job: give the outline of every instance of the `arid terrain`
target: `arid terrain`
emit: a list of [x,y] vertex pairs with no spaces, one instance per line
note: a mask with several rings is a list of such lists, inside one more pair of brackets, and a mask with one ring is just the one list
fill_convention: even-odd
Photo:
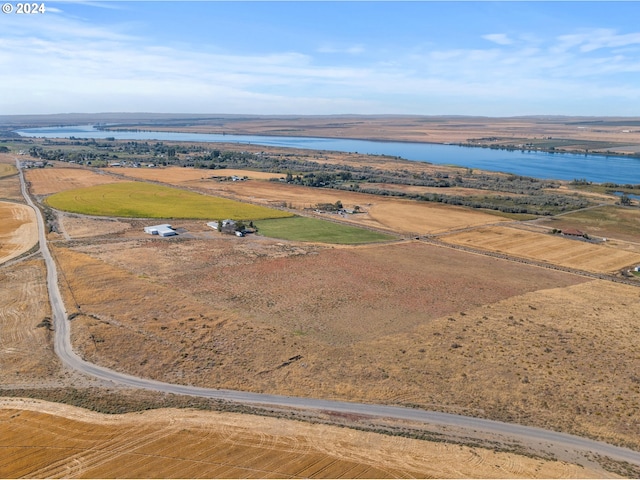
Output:
[[0,444],[0,475],[4,478],[22,476],[41,478],[176,478],[458,478],[462,477],[491,478],[600,478],[603,472],[566,463],[519,456],[484,449],[355,431],[343,428],[248,415],[182,410],[161,410],[121,415],[103,415],[64,405],[30,400],[0,399],[0,425],[4,432]]
[[[566,432],[640,450],[640,360],[635,341],[640,333],[640,283],[621,274],[640,262],[640,254],[629,231],[577,213],[528,222],[477,209],[268,181],[279,174],[228,169],[224,175],[248,176],[243,182],[219,181],[212,172],[189,168],[86,168],[55,162],[53,167],[27,170],[26,178],[36,199],[61,191],[136,178],[397,234],[397,241],[357,246],[288,241],[256,235],[239,238],[214,232],[203,221],[166,219],[182,232],[174,238],[151,237],[142,231],[148,220],[93,217],[49,210],[46,219],[55,229],[48,234],[71,327],[73,348],[86,360],[123,372],[174,383],[289,395],[408,406],[481,417]],[[404,438],[338,427],[236,413],[165,410],[109,416],[54,403],[1,398],[0,403],[0,477],[360,477],[486,477],[599,478],[638,471],[592,463],[582,466],[485,448]],[[4,390],[44,388],[102,388],[101,383],[67,371],[54,354],[43,261],[37,254],[22,254],[36,243],[29,237],[16,259],[0,266],[0,383]],[[1,177],[0,205],[13,205],[3,216],[18,221],[23,209],[17,174]],[[593,243],[548,233],[559,225],[564,229],[583,227],[607,242]],[[635,210],[616,206],[610,196],[600,195],[608,216],[636,222]],[[339,202],[362,213],[347,215],[314,212],[316,204]],[[22,222],[34,231],[35,217],[26,217]],[[16,164],[13,155],[2,155],[3,164]],[[582,275],[578,270],[604,275],[602,279]],[[353,163],[372,161],[344,154]]]
[[552,117],[554,116],[495,118],[482,117],[374,116],[345,116],[297,117],[293,116],[267,117],[213,118],[187,121],[171,120],[141,121],[113,129],[127,128],[205,133],[248,134],[348,138],[438,143],[464,143],[484,145],[521,147],[526,144],[545,149],[552,147],[558,150],[599,152],[640,153],[640,124],[636,118]]

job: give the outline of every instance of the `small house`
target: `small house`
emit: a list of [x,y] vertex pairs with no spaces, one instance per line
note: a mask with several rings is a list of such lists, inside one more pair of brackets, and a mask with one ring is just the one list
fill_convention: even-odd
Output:
[[565,229],[567,230],[562,230],[562,234],[566,236],[584,237],[585,233],[577,229]]

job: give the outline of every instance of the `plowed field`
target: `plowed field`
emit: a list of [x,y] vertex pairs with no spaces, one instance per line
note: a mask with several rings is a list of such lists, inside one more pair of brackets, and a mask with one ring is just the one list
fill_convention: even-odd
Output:
[[485,227],[441,237],[445,242],[488,250],[588,271],[609,273],[634,264],[640,262],[640,254],[617,249],[610,247],[605,244],[594,244],[579,240],[551,234],[539,233],[512,228],[511,227]]
[[604,473],[569,464],[441,443],[435,443],[319,425],[236,414],[170,410],[151,411],[146,413],[107,416],[76,408],[38,401],[0,399],[0,477],[5,478],[338,478],[516,478],[600,478]]
[[50,317],[49,306],[45,281],[45,273],[44,263],[40,260],[30,260],[0,270],[0,385],[30,385],[37,382],[45,384],[52,380],[55,373],[59,367],[59,363],[53,351],[51,340],[53,334],[46,325],[39,326],[44,319]]
[[31,207],[21,204],[9,202],[0,202],[0,264],[6,261],[16,257],[27,251],[37,244],[38,238],[37,226],[35,213]]

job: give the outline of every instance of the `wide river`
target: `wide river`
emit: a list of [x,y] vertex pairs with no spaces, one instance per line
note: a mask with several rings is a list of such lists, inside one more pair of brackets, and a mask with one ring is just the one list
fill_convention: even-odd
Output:
[[27,137],[101,139],[112,137],[117,139],[136,140],[178,141],[251,144],[317,150],[321,150],[397,156],[408,160],[453,165],[484,170],[505,172],[538,178],[563,180],[584,179],[598,183],[610,182],[620,184],[640,184],[640,158],[612,157],[593,155],[577,155],[573,154],[499,150],[495,149],[436,144],[304,137],[292,137],[245,135],[203,134],[147,131],[134,132],[124,131],[100,131],[89,125],[76,126],[38,128],[18,130],[18,134]]

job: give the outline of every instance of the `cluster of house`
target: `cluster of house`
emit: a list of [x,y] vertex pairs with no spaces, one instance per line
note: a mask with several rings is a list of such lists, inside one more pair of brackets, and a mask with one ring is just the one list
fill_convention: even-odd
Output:
[[[208,226],[223,233],[233,234],[239,237],[244,237],[246,230],[238,228],[238,222],[228,219],[220,222],[216,221],[208,222],[207,225]],[[173,236],[178,234],[172,226],[168,224],[157,225],[144,227],[144,232],[151,235],[157,235],[163,237]],[[251,232],[254,230],[247,230]]]
[[227,233],[234,234],[240,237],[244,236],[244,232],[237,229],[238,226],[236,221],[229,219],[227,219],[220,222],[216,221],[208,222],[207,225],[208,226],[223,233]]
[[131,162],[111,162],[107,165],[110,167],[129,167],[138,168],[143,167],[154,168],[156,165],[153,163],[143,164],[145,163]]
[[25,161],[20,163],[21,168],[26,169],[32,168],[36,168],[53,167],[53,163],[49,162],[37,161]]
[[248,177],[246,176],[242,177],[235,175],[231,175],[233,176],[210,176],[209,178],[213,180],[222,181],[234,181],[232,182],[244,181],[248,179]]

